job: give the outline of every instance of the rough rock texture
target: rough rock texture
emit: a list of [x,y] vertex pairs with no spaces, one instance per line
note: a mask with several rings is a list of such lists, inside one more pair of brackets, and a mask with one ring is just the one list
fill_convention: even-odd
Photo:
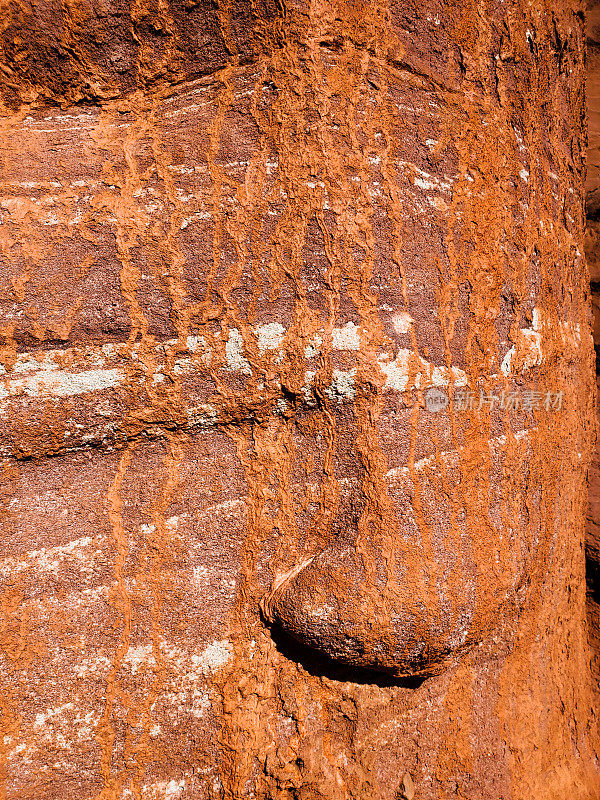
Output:
[[600,784],[585,615],[583,525],[593,429],[593,355],[583,243],[583,16],[571,2],[346,3],[278,3],[196,4],[114,7],[11,3],[4,17],[4,113],[0,130],[1,196],[2,470],[1,789],[5,798],[353,800],[464,797],[480,800],[599,797]]
[[589,499],[587,519],[586,542],[587,610],[589,639],[592,649],[592,669],[595,679],[593,685],[600,696],[600,445],[597,441],[590,466],[588,482],[589,488]]
[[[586,19],[587,39],[586,90],[588,129],[587,173],[586,184],[586,207],[587,213],[585,243],[585,251],[590,273],[590,289],[593,318],[593,335],[596,353],[596,365],[597,381],[600,374],[600,5],[594,2],[588,4]],[[600,689],[600,438],[597,437],[596,444],[589,471],[589,499],[586,540],[587,585],[588,591],[587,604],[590,642],[593,654],[594,687]],[[597,414],[600,407],[597,401]]]

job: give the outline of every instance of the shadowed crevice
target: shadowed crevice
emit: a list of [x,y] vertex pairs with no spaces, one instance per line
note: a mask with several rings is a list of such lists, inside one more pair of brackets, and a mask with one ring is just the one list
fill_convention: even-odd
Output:
[[381,688],[398,687],[413,690],[417,689],[428,679],[424,677],[395,677],[378,671],[339,663],[318,651],[300,643],[273,624],[270,629],[271,637],[279,652],[286,658],[300,665],[306,672],[315,677],[323,677],[342,682],[350,682],[365,685],[374,685]]

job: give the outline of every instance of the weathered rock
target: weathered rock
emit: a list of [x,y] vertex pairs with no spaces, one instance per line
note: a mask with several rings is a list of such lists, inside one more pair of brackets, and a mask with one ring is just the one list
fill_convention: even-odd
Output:
[[[600,5],[591,2],[587,10],[587,73],[586,90],[589,146],[587,156],[586,204],[587,212],[585,243],[585,252],[590,274],[593,323],[592,329],[596,353],[596,372],[600,373],[600,198],[600,43]],[[593,649],[595,685],[600,681],[600,607],[598,603],[600,595],[600,442],[597,438],[589,475],[589,500],[586,539],[586,553],[588,596],[588,621],[590,640]]]
[[[558,1],[540,8],[516,0],[475,9],[465,1],[446,7],[432,0],[424,5],[326,3],[111,10],[12,6],[4,38],[7,74],[2,139],[2,334],[3,586],[0,680],[4,736],[0,762],[6,798],[290,798],[339,800],[462,797],[486,799],[596,798],[600,788],[585,612],[583,525],[593,428],[592,345],[583,251],[583,23],[579,7]],[[199,35],[187,23],[195,13],[205,26]]]
[[587,591],[587,614],[589,639],[592,647],[593,661],[594,687],[600,696],[600,448],[597,440],[590,466],[588,479],[589,495],[586,536]]
[[280,36],[281,9],[275,0],[260,0],[252,3],[235,0],[226,6],[206,0],[188,0],[184,2],[127,4],[119,0],[97,3],[55,3],[48,0],[37,0],[27,3],[16,0],[4,5],[0,43],[2,67],[0,71],[0,88],[8,105],[18,108],[21,102],[43,101],[66,106],[81,102],[107,100],[144,87],[169,86],[216,72],[231,63],[249,63],[275,45]]

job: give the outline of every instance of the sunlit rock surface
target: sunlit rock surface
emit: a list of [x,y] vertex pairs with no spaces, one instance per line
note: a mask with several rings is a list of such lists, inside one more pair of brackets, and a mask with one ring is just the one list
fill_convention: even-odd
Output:
[[420,3],[199,3],[121,6],[10,4],[2,31],[0,394],[2,471],[1,791],[8,800],[231,800],[239,798],[324,800],[468,797],[477,800],[599,797],[596,730],[585,625],[583,522],[593,434],[592,350],[583,249],[583,23],[579,6],[565,3]]

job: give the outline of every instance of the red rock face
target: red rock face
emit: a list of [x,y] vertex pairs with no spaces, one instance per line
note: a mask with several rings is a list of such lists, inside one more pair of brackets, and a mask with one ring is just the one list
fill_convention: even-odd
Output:
[[[586,208],[587,212],[585,250],[590,273],[590,289],[593,317],[593,335],[596,353],[596,372],[599,372],[600,363],[598,359],[600,344],[600,280],[598,235],[599,231],[599,180],[600,150],[598,146],[600,102],[598,94],[599,80],[598,72],[600,48],[600,10],[594,4],[590,4],[587,11],[587,80],[586,87],[588,130],[588,147],[586,193]],[[600,537],[599,533],[600,515],[599,499],[600,495],[599,444],[597,440],[589,472],[589,499],[586,541],[588,599],[587,603],[589,635],[593,650],[594,675],[600,679]]]
[[213,73],[223,68],[233,59],[237,64],[252,61],[281,38],[279,34],[281,10],[273,0],[251,3],[235,0],[228,7],[202,0],[179,3],[138,3],[132,6],[118,0],[97,5],[85,3],[67,5],[41,0],[33,3],[10,2],[4,10],[0,45],[2,53],[2,74],[0,79],[6,103],[16,110],[22,102],[42,101],[66,106],[83,101],[99,102],[115,98],[139,88],[166,86]]
[[376,798],[465,796],[473,798],[596,797],[598,792],[581,543],[592,426],[592,351],[582,250],[582,19],[558,2],[541,14],[516,2],[477,14],[469,6],[412,8],[334,4],[219,9],[197,6],[128,11],[14,10],[3,36],[8,72],[2,133],[2,414],[3,497],[2,768],[6,798]]

